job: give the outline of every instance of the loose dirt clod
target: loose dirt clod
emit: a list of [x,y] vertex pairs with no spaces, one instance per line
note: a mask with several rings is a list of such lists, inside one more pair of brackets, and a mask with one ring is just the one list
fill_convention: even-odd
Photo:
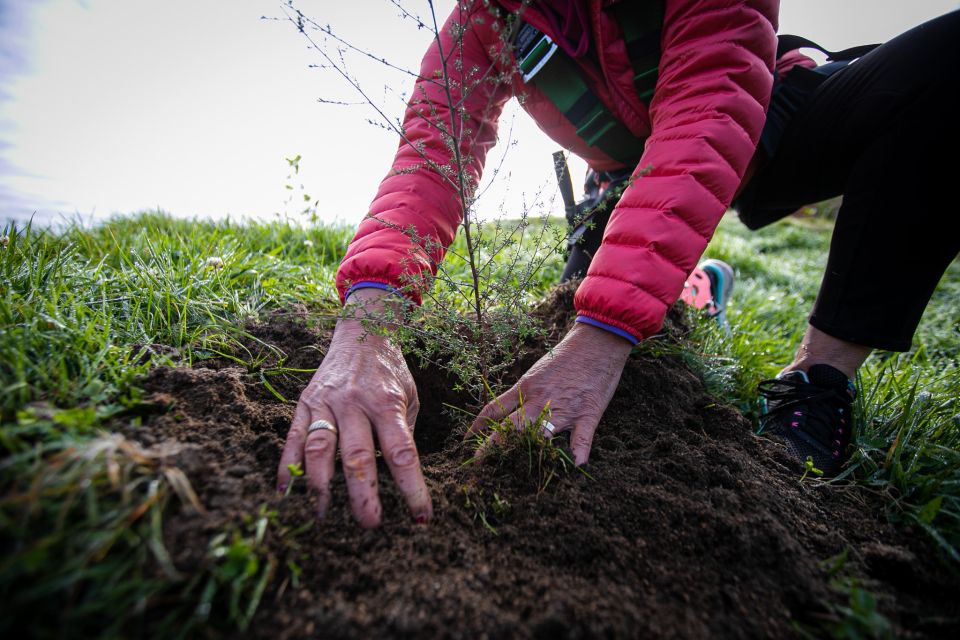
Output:
[[[803,465],[790,459],[780,445],[753,436],[751,427],[738,413],[706,394],[701,380],[676,359],[633,356],[598,431],[588,469],[590,478],[576,472],[558,475],[543,492],[535,490],[524,465],[462,465],[471,452],[459,442],[465,424],[452,423],[441,410],[444,403],[462,402],[437,370],[416,372],[422,408],[416,437],[435,506],[435,519],[427,526],[413,525],[383,463],[379,469],[385,524],[377,531],[363,531],[352,522],[342,475],[333,481],[334,506],[326,521],[290,539],[266,538],[274,555],[287,558],[294,543],[302,573],[298,588],[272,581],[247,634],[256,638],[457,637],[542,637],[745,638],[798,636],[797,624],[811,629],[846,621],[823,603],[847,604],[848,596],[829,585],[854,582],[877,597],[877,608],[903,637],[956,637],[960,630],[960,578],[948,570],[922,535],[887,524],[876,499],[860,489],[799,480]],[[310,499],[299,488],[284,499],[275,493],[275,472],[293,408],[265,390],[259,375],[220,359],[192,368],[155,368],[145,383],[154,403],[172,408],[132,433],[148,443],[170,440],[191,444],[181,463],[209,514],[166,518],[166,541],[177,566],[187,570],[204,562],[211,534],[268,504],[284,524],[296,526],[313,518]],[[248,328],[252,336],[287,353],[287,367],[312,368],[319,364],[330,330],[308,328],[303,317],[286,317]],[[572,292],[562,289],[536,313],[548,323],[549,336],[556,341],[572,318]],[[270,378],[287,399],[295,399],[309,376]],[[531,344],[515,369],[517,375],[547,348]],[[846,552],[847,558],[831,577],[826,561]]]

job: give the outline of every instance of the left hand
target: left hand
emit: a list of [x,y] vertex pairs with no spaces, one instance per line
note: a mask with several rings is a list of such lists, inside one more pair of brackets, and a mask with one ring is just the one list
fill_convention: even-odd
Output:
[[534,364],[531,368],[512,388],[484,407],[466,434],[467,439],[487,429],[492,425],[506,417],[518,428],[524,428],[523,422],[535,419],[549,402],[549,421],[555,428],[553,432],[544,429],[544,435],[549,437],[563,431],[571,430],[571,449],[577,466],[584,465],[588,460],[596,428],[618,385],[623,368],[632,349],[630,343],[620,336],[590,325],[577,323],[558,345]]

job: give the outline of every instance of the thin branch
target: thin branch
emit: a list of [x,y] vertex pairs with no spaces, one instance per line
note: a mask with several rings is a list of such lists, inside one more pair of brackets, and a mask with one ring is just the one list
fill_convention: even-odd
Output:
[[[315,50],[323,56],[334,70],[350,84],[363,98],[368,106],[375,110],[379,117],[389,124],[389,128],[402,138],[424,161],[430,167],[443,179],[449,182],[452,187],[456,189],[456,184],[448,178],[436,163],[419,149],[417,145],[408,138],[401,127],[394,126],[390,119],[366,93],[356,80],[355,80],[331,59],[324,49],[319,46],[306,32],[300,22],[287,14],[288,19],[291,23],[295,24],[300,32]],[[299,10],[294,9],[300,18],[304,15]]]
[[[451,107],[450,116],[454,144],[452,145],[457,169],[457,177],[459,184],[458,192],[463,208],[463,225],[466,243],[468,248],[469,262],[475,290],[475,310],[478,332],[482,331],[483,325],[483,317],[480,294],[479,279],[470,227],[470,212],[466,194],[463,163],[460,150],[460,141],[457,136],[456,117],[457,111],[452,107],[454,103],[450,90],[450,81],[447,66],[442,64],[443,87],[448,103]],[[444,59],[442,40],[436,16],[436,11],[432,0],[428,0],[431,16],[433,22],[436,44],[440,57]],[[461,39],[462,34],[458,34]]]
[[[430,79],[422,77],[419,74],[408,69],[391,63],[382,56],[378,56],[368,51],[357,46],[335,34],[329,24],[325,26],[321,25],[310,18],[294,7],[290,3],[289,7],[297,12],[299,19],[297,23],[298,27],[301,31],[305,30],[305,25],[309,25],[313,30],[321,32],[327,35],[342,45],[347,49],[406,75],[414,78],[418,80],[431,81]],[[278,18],[268,18],[263,15],[261,19],[272,20],[281,20]]]

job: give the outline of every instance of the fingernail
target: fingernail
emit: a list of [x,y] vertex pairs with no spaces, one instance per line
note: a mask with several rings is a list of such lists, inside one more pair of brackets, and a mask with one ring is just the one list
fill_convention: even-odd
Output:
[[426,513],[419,513],[415,518],[415,522],[422,525],[427,523],[429,519],[429,515]]
[[287,488],[287,483],[280,483],[277,487],[277,492],[281,494],[285,493]]

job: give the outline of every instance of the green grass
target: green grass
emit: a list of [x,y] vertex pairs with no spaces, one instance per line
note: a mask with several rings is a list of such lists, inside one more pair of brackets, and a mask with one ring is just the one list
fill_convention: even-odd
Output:
[[308,232],[280,223],[249,226],[178,221],[159,215],[145,215],[117,220],[89,231],[73,228],[56,235],[27,228],[13,233],[7,228],[10,244],[0,252],[0,415],[6,422],[30,402],[43,401],[62,407],[97,404],[128,388],[130,375],[140,372],[135,363],[143,346],[155,343],[185,348],[188,357],[205,342],[224,341],[248,320],[269,308],[283,308],[298,302],[314,309],[335,307],[334,267],[351,234],[347,231],[318,228]]
[[[0,596],[21,617],[45,621],[33,631],[37,637],[62,635],[64,630],[129,636],[160,601],[165,617],[151,619],[156,628],[186,633],[200,624],[229,630],[244,628],[270,580],[296,581],[297,571],[291,560],[270,557],[263,544],[264,536],[287,535],[271,513],[251,507],[249,518],[211,536],[203,568],[183,576],[171,564],[159,534],[172,502],[195,509],[188,482],[159,453],[103,432],[106,422],[121,419],[137,424],[146,412],[136,379],[164,357],[145,358],[149,344],[173,345],[187,364],[223,352],[254,368],[239,345],[246,321],[298,305],[316,316],[336,313],[335,270],[353,230],[321,227],[305,229],[282,222],[247,224],[182,221],[151,212],[114,220],[92,229],[69,228],[56,233],[8,227],[0,231],[10,242],[0,249],[0,585]],[[958,359],[960,315],[960,266],[954,263],[935,294],[909,354],[873,356],[862,370],[857,415],[864,426],[848,477],[885,497],[888,518],[922,528],[960,566],[960,423]],[[737,284],[729,314],[733,332],[727,337],[710,322],[696,321],[690,353],[714,392],[754,415],[756,381],[773,376],[793,355],[819,284],[831,228],[819,219],[790,220],[753,234],[730,218],[722,224],[707,254],[730,262],[737,269]],[[524,239],[491,238],[481,251],[510,247],[489,266],[494,278],[530,278],[527,302],[536,299],[557,280],[563,262],[560,255],[529,252],[530,238],[542,237],[542,246],[555,244],[557,229],[534,221],[524,231]],[[448,265],[452,278],[463,280],[462,237],[454,246]],[[0,616],[0,633],[14,628],[18,619]]]
[[[7,227],[0,234],[10,239],[0,251],[0,508],[0,596],[25,619],[47,622],[33,629],[38,638],[70,629],[80,636],[95,628],[108,635],[121,634],[158,599],[168,603],[165,621],[184,632],[200,620],[242,628],[259,593],[263,573],[257,538],[229,532],[231,542],[211,540],[207,567],[193,576],[178,575],[167,559],[158,533],[170,497],[190,495],[177,471],[155,463],[155,453],[103,438],[104,422],[124,416],[136,424],[143,409],[135,380],[150,366],[144,357],[148,344],[176,346],[186,362],[235,347],[247,321],[268,310],[282,310],[298,303],[318,314],[331,314],[337,306],[333,285],[336,265],[352,233],[344,229],[301,229],[281,222],[255,225],[179,221],[154,213],[111,221],[92,230],[72,228],[56,233]],[[7,614],[0,619],[0,632],[18,622]]]

